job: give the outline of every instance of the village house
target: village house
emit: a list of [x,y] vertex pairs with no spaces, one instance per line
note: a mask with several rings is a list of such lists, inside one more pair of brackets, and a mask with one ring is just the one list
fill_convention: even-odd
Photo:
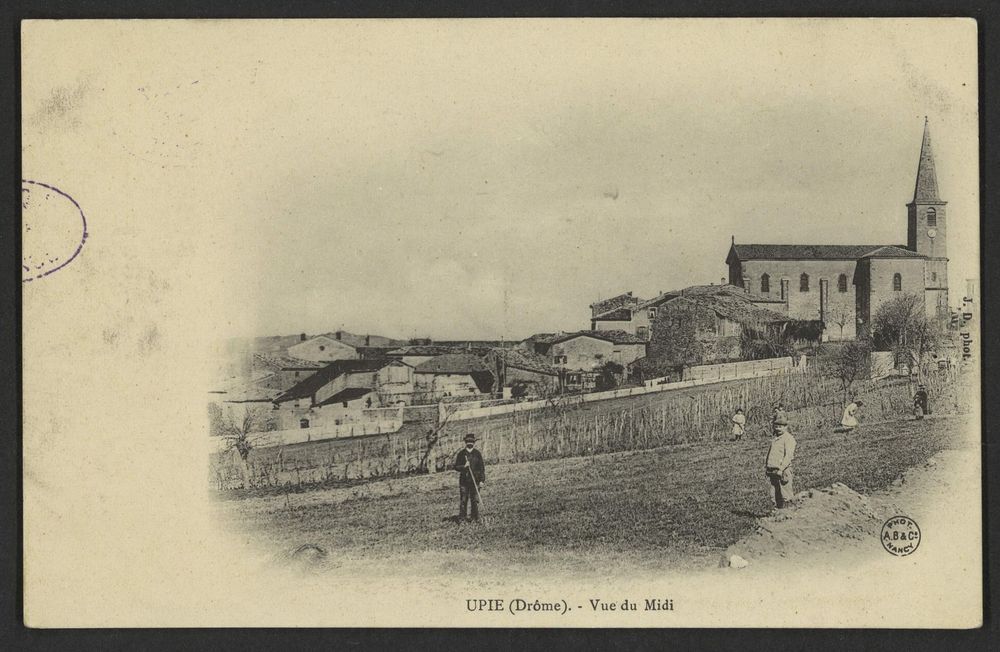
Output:
[[360,357],[357,348],[347,343],[326,335],[321,335],[306,339],[306,335],[302,333],[300,342],[288,348],[287,353],[289,357],[305,360],[321,362],[331,362],[337,360],[357,359]]
[[537,334],[522,342],[521,347],[530,352],[545,356],[546,361],[559,371],[563,380],[563,387],[570,390],[588,390],[594,388],[602,367],[610,361],[625,369],[634,361],[646,355],[647,342],[626,331],[606,330],[565,333]]
[[503,390],[510,389],[515,398],[521,398],[517,394],[522,393],[526,396],[548,396],[558,393],[561,388],[559,371],[549,364],[543,356],[525,350],[508,348],[493,348],[483,357],[486,363],[493,371],[498,381],[497,386]]
[[656,363],[663,368],[742,360],[741,336],[745,333],[772,334],[790,319],[780,313],[760,307],[738,293],[729,292],[720,287],[716,293],[700,291],[681,295],[664,304],[658,311],[652,327],[652,334],[646,364]]
[[447,353],[427,360],[417,365],[414,370],[415,388],[418,397],[425,401],[433,401],[445,398],[464,396],[479,396],[492,393],[495,382],[495,377],[489,366],[480,356],[470,353]]
[[685,294],[728,292],[742,294],[755,305],[773,310],[784,311],[785,305],[778,299],[757,294],[748,289],[730,285],[705,285],[689,287],[680,290],[664,291],[650,299],[638,299],[629,292],[607,300],[591,303],[591,330],[600,331],[608,331],[621,330],[633,334],[640,339],[648,342],[651,338],[651,326],[661,306],[674,299]]
[[277,417],[281,428],[304,427],[314,427],[318,422],[338,424],[347,421],[362,420],[362,410],[384,407],[391,407],[410,402],[414,389],[414,379],[413,368],[398,360],[383,359],[379,360],[339,360],[330,363],[275,398],[273,404],[279,413]]
[[412,345],[393,349],[387,352],[387,357],[398,359],[415,368],[424,363],[440,356],[467,353],[471,352],[466,348],[451,346],[428,344],[423,344],[419,345]]
[[272,356],[260,354],[253,354],[253,373],[258,380],[254,381],[260,386],[278,390],[284,392],[324,367],[328,363],[295,359],[285,356]]

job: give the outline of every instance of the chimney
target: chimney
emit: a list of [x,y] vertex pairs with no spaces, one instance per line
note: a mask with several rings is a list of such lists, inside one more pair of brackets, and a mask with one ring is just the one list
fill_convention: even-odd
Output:
[[300,342],[305,341],[306,341],[307,337],[308,336],[304,333],[301,333],[300,336]]
[[338,330],[335,334],[336,340],[338,340],[338,341],[342,340],[342,331],[340,331]]
[[365,346],[370,346],[370,335],[366,335],[365,338]]

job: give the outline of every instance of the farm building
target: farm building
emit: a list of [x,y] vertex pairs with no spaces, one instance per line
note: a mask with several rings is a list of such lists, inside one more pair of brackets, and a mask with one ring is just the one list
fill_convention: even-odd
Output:
[[446,353],[422,362],[415,367],[415,389],[418,394],[428,400],[457,396],[476,396],[492,392],[495,381],[495,377],[489,366],[481,357],[471,353]]
[[634,335],[623,331],[580,331],[571,333],[537,334],[522,342],[522,349],[545,357],[547,363],[559,371],[563,379],[563,387],[572,390],[579,389],[586,390],[594,388],[601,368],[608,362],[612,362],[624,369],[632,362],[646,355],[647,343]]
[[349,419],[363,409],[394,406],[401,402],[408,403],[413,395],[414,376],[412,367],[400,361],[384,359],[380,360],[345,360],[332,362],[274,399],[281,428],[300,427],[302,419],[313,420]]
[[760,295],[733,285],[700,285],[677,290],[665,291],[650,299],[643,300],[632,296],[631,292],[591,304],[591,331],[608,331],[621,330],[633,334],[641,340],[648,342],[651,338],[651,326],[656,317],[657,312],[663,305],[680,296],[691,295],[727,293],[741,295],[755,305],[780,312],[785,310],[786,306],[780,299]]
[[737,360],[742,359],[741,336],[745,333],[768,333],[788,322],[788,318],[777,312],[756,306],[748,299],[727,291],[714,293],[693,293],[677,297],[661,306],[653,322],[648,360],[661,362],[663,366],[696,365]]
[[511,388],[513,395],[548,396],[558,392],[561,388],[559,371],[547,363],[546,359],[539,355],[524,350],[504,348],[494,348],[483,358],[499,380],[499,387]]

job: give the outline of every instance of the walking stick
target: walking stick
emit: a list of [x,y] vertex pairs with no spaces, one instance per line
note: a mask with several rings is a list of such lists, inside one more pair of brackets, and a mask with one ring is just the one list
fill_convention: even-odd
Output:
[[481,494],[478,488],[478,483],[473,472],[471,468],[471,464],[467,460],[467,467],[469,470],[470,474],[477,498],[480,510],[484,505],[481,496]]

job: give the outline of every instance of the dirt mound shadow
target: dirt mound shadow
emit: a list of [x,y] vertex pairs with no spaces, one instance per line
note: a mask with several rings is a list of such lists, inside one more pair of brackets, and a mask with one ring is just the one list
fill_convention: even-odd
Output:
[[752,563],[781,558],[833,553],[857,546],[859,541],[870,541],[877,547],[883,523],[898,511],[893,505],[866,497],[841,483],[834,483],[831,487],[803,491],[796,495],[792,505],[760,520],[756,531],[728,548],[723,559],[728,560],[736,555]]

